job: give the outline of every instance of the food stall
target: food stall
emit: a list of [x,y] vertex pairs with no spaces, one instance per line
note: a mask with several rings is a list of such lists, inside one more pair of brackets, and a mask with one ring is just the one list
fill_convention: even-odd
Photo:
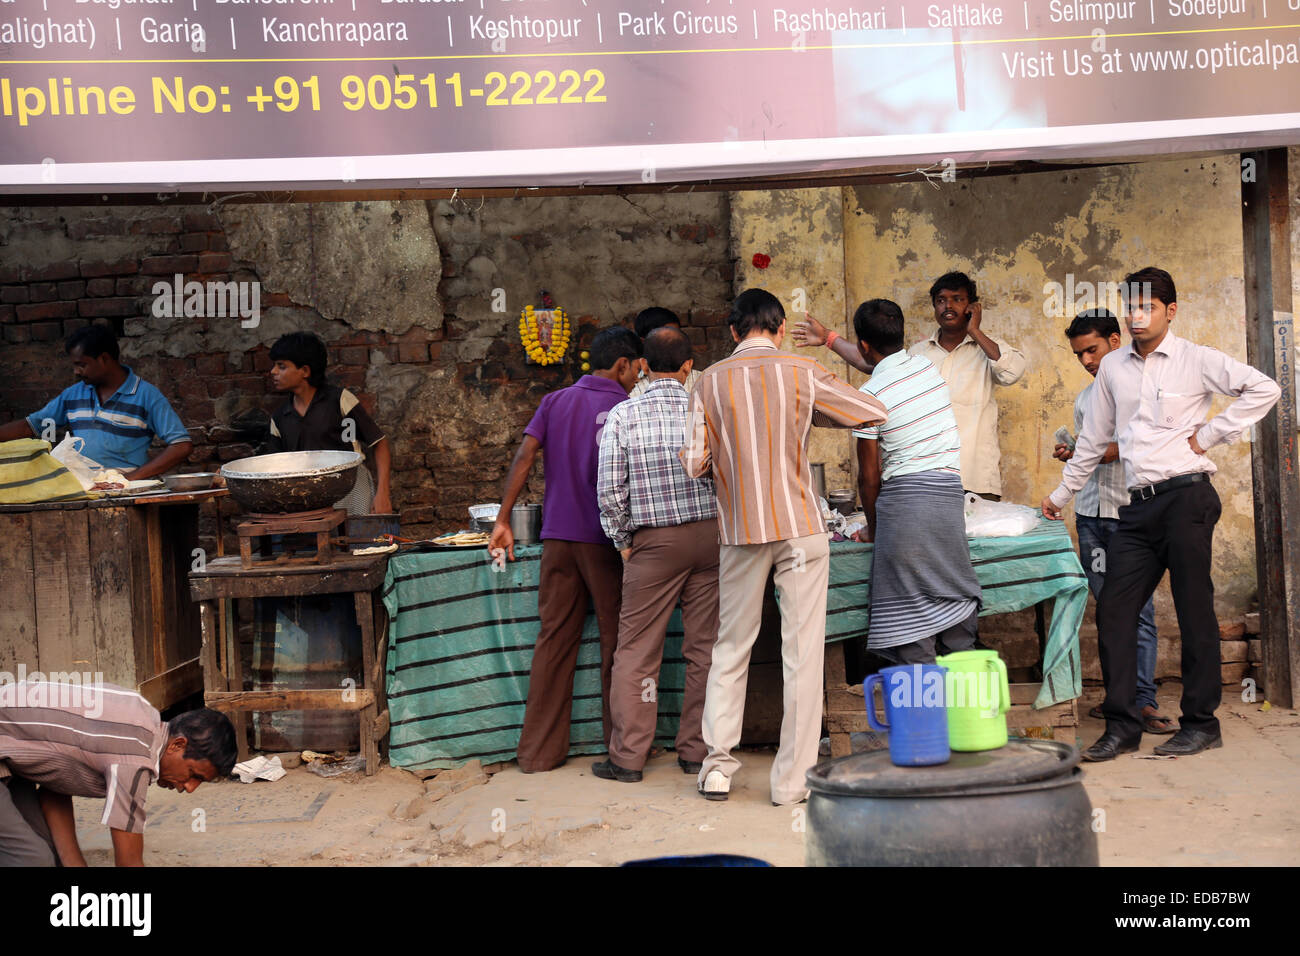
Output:
[[104,681],[136,690],[161,711],[202,690],[199,618],[188,596],[188,574],[192,566],[208,559],[198,547],[199,509],[210,500],[218,514],[218,544],[221,539],[219,501],[228,491],[219,488],[184,492],[157,490],[137,495],[0,506],[0,664],[0,671],[16,675],[36,672],[101,675]]
[[[383,600],[390,616],[386,690],[391,723],[390,760],[394,766],[415,770],[449,768],[476,757],[486,764],[513,759],[522,723],[532,651],[538,625],[537,602],[541,546],[515,547],[516,560],[497,571],[483,548],[398,551],[389,560]],[[1068,533],[1062,524],[1043,522],[1030,533],[1012,537],[970,538],[971,559],[984,594],[983,617],[1051,602],[1051,617],[1042,664],[1043,683],[1013,684],[1009,723],[1017,728],[1052,727],[1073,743],[1081,684],[1078,631],[1087,604],[1087,582]],[[866,634],[872,545],[842,540],[831,545],[826,664],[826,720],[835,756],[849,753],[849,732],[866,729],[864,699],[845,684],[844,642]],[[570,754],[602,754],[598,632],[593,614],[587,617],[574,683]],[[680,613],[673,613],[656,690],[660,704],[656,743],[672,746],[684,679]],[[763,630],[779,630],[779,623],[765,612]]]

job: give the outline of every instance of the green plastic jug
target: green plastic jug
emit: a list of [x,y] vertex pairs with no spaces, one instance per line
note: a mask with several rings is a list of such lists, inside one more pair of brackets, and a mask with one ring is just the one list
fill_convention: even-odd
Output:
[[948,669],[945,691],[950,750],[968,752],[997,749],[1007,744],[1008,738],[1006,714],[1011,704],[1006,666],[994,650],[966,650],[936,658],[936,664]]

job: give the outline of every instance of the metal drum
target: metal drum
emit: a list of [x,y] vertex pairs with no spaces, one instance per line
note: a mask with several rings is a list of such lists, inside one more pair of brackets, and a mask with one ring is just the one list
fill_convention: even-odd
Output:
[[[330,593],[293,597],[269,597],[254,600],[253,690],[272,690],[336,688],[343,694],[351,679],[353,688],[361,686],[362,667],[361,636],[352,593]],[[339,750],[354,752],[360,750],[357,712],[309,710],[256,713],[254,719],[256,749],[274,752],[309,749],[324,752]]]
[[953,754],[947,764],[923,767],[896,767],[885,750],[858,754],[821,764],[808,772],[809,797],[805,854],[809,866],[1097,866],[1099,861],[1090,801],[1083,787],[1076,748],[1059,742],[1014,738],[997,750]]

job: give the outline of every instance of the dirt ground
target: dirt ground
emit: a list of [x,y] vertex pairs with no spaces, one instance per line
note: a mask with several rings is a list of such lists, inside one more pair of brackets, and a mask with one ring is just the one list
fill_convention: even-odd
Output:
[[[677,854],[733,853],[756,857],[782,867],[803,865],[803,808],[772,807],[767,789],[771,753],[748,752],[728,802],[707,802],[696,793],[694,779],[681,773],[671,752],[652,761],[641,784],[623,784],[592,777],[591,758],[574,758],[551,774],[524,775],[511,765],[484,783],[431,801],[420,778],[386,766],[374,777],[321,778],[300,766],[275,783],[209,783],[190,795],[151,788],[145,862],[155,866],[340,866],[612,866],[630,860]],[[1300,715],[1297,711],[1226,700],[1220,712],[1225,747],[1187,759],[1145,759],[1163,738],[1145,737],[1141,753],[1086,767],[1085,785],[1094,808],[1105,810],[1098,836],[1102,865],[1181,866],[1255,866],[1300,864]],[[99,824],[103,801],[76,800],[80,839],[90,865],[110,865],[112,858],[108,831]],[[1177,715],[1178,684],[1163,684],[1159,695],[1163,713]],[[1102,722],[1084,718],[1078,737],[1086,746],[1102,732]],[[1097,700],[1098,691],[1085,694],[1083,712]]]

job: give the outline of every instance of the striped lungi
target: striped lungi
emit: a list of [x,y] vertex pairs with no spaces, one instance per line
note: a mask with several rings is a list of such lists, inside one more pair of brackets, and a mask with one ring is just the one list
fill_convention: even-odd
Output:
[[966,619],[981,603],[981,589],[971,563],[964,522],[964,493],[959,475],[936,470],[895,477],[883,484],[876,505],[876,528],[870,588],[869,648],[890,648],[932,636]]

